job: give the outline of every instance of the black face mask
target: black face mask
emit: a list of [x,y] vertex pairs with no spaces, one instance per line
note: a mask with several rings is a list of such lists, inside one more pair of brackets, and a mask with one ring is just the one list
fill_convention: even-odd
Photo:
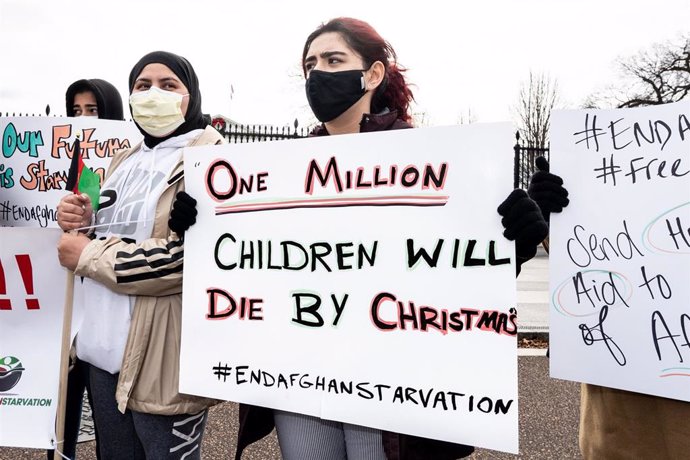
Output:
[[365,94],[363,70],[350,70],[334,72],[328,72],[316,70],[312,70],[305,84],[306,94],[311,109],[318,120],[325,123],[337,118],[354,104]]

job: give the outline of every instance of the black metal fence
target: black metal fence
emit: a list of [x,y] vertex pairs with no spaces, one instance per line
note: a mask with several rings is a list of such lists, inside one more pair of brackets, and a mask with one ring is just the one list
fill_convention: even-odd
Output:
[[[39,117],[44,116],[48,117],[49,116],[41,113],[31,113],[33,114],[25,113],[6,112],[4,113],[0,112],[0,117],[33,117],[37,116]],[[55,114],[54,113],[53,117],[59,116]]]
[[[265,125],[216,124],[212,124],[226,139],[230,143],[239,143],[268,141],[301,138],[307,137],[311,128],[307,127],[300,128],[284,126],[280,127]],[[0,117],[21,117],[48,116],[41,113],[26,113],[6,112],[4,113],[0,112]],[[52,114],[54,118],[58,114]]]
[[527,189],[532,174],[536,171],[535,159],[540,156],[544,156],[548,161],[550,151],[550,147],[535,147],[530,145],[524,146],[520,145],[519,132],[516,132],[516,143],[514,147],[514,180],[513,187],[518,188]]
[[[262,125],[214,124],[214,126],[229,143],[241,143],[269,141],[302,138],[307,137],[311,128],[307,127],[299,128],[285,126],[281,127]],[[514,147],[514,170],[513,187],[525,189],[528,187],[530,178],[536,169],[534,162],[537,157],[544,156],[549,160],[549,147],[544,148],[536,147],[530,145],[524,146],[520,144],[519,132],[516,132],[516,143]],[[0,112],[0,117],[19,116],[43,116],[39,114],[5,113]]]
[[238,143],[257,142],[290,139],[303,138],[308,136],[309,132],[309,128],[294,128],[285,126],[281,127],[262,125],[247,125],[229,124],[224,126],[215,126],[218,131],[224,136],[229,143]]

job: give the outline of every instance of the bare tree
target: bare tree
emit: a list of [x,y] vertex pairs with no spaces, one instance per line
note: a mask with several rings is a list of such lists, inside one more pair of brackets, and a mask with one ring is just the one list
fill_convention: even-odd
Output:
[[457,124],[463,125],[466,124],[472,124],[477,122],[477,118],[473,112],[471,108],[468,108],[466,112],[463,112],[458,115],[457,120]]
[[522,140],[531,147],[544,148],[548,146],[548,133],[550,125],[550,113],[559,101],[558,86],[557,81],[552,79],[546,74],[536,74],[530,71],[529,80],[521,85],[518,103],[514,110],[518,120],[518,129]]
[[633,107],[662,104],[679,101],[687,97],[690,93],[690,35],[685,35],[676,40],[653,45],[648,49],[641,51],[636,55],[624,58],[620,58],[617,62],[622,78],[619,84],[612,85],[601,93],[590,96],[585,102],[585,107]]
[[418,110],[411,113],[413,126],[418,127],[423,127],[430,126],[430,120],[428,114],[425,110]]

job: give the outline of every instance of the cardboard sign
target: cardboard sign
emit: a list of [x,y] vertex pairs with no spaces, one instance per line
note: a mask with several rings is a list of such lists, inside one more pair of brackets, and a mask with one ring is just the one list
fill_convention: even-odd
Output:
[[56,247],[62,232],[58,229],[16,228],[0,228],[0,446],[50,448],[55,435],[55,421],[57,406],[61,341],[65,292],[65,282],[67,273],[58,263]]
[[503,237],[497,207],[511,191],[512,163],[512,128],[506,124],[474,125],[337,136],[290,141],[191,148],[184,150],[186,190],[198,200],[198,221],[185,235],[184,296],[180,391],[259,405],[409,434],[516,452],[518,440],[514,245]]
[[636,109],[564,111],[554,112],[552,124],[552,171],[561,176],[572,200],[562,215],[554,214],[551,218],[550,290],[551,294],[551,376],[688,401],[690,394],[690,102]]
[[116,150],[136,145],[143,138],[133,122],[102,120],[92,117],[64,118],[34,117],[1,117],[0,122],[0,133],[2,137],[2,155],[0,159],[0,226],[47,227],[57,227],[56,207],[60,199],[66,194],[65,187],[77,133],[81,133],[80,141],[85,164],[103,178],[112,156]]

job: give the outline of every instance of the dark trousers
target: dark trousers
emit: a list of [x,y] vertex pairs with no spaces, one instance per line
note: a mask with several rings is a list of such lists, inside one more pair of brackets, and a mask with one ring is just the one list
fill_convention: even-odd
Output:
[[[74,365],[68,374],[68,378],[66,400],[66,409],[64,435],[64,443],[61,450],[62,454],[71,459],[76,459],[76,446],[80,429],[84,389],[86,389],[90,404],[92,400],[89,382],[89,364],[77,358]],[[96,451],[98,460],[100,460],[100,456],[98,450],[98,434],[94,427],[96,439]],[[54,460],[54,450],[47,450],[47,459]]]
[[159,415],[138,412],[127,409],[124,413],[119,412],[115,396],[118,379],[118,374],[111,374],[94,366],[90,366],[90,381],[92,392],[94,422],[100,431],[100,457],[105,460],[201,460],[200,450],[208,411],[204,410],[196,414]]

